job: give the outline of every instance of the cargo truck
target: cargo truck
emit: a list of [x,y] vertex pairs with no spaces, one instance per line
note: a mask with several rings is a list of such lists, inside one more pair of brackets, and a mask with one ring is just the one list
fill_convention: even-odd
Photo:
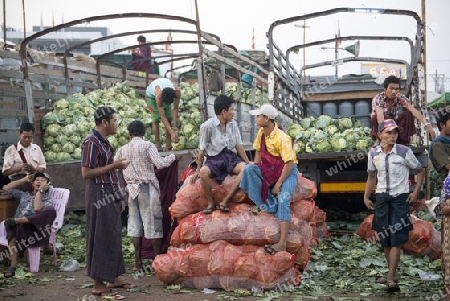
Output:
[[[401,93],[406,95],[419,111],[425,108],[424,63],[423,38],[425,34],[424,24],[416,12],[405,10],[337,8],[324,11],[274,21],[267,32],[269,55],[269,99],[282,111],[291,116],[294,122],[312,116],[328,115],[333,118],[354,117],[369,127],[372,108],[372,98],[383,90],[382,83],[373,75],[379,75],[380,70],[384,73],[394,74],[401,78]],[[344,206],[347,210],[357,212],[364,209],[362,198],[367,178],[367,150],[365,151],[313,153],[298,153],[299,170],[303,175],[316,183],[318,190],[317,200],[322,208]],[[288,32],[292,36],[294,25],[303,24],[303,28],[317,20],[324,20],[341,15],[346,18],[361,16],[357,13],[384,15],[392,20],[409,22],[415,30],[415,36],[411,38],[407,36],[391,36],[371,34],[342,36],[338,33],[329,39],[303,41],[303,43],[281,47],[277,42]],[[360,49],[365,41],[373,41],[390,45],[391,52],[399,44],[406,44],[409,51],[409,60],[385,57],[360,56]],[[423,166],[427,166],[428,160],[421,134],[425,130],[417,123],[417,135],[412,138],[413,151]],[[313,59],[303,56],[303,64],[299,63],[299,55],[306,50],[313,56],[328,48],[335,50],[332,59],[312,62]],[[339,74],[338,69],[345,70],[345,64],[361,62],[361,72],[354,74]],[[327,75],[311,75],[316,69],[335,69],[335,74]],[[339,58],[338,54],[341,49],[351,52],[353,56]],[[354,43],[347,47],[338,47],[346,41]],[[410,185],[414,186],[414,173],[410,174]],[[374,22],[385,22],[379,16]],[[374,25],[370,30],[376,32]],[[383,55],[391,53],[383,51]]]

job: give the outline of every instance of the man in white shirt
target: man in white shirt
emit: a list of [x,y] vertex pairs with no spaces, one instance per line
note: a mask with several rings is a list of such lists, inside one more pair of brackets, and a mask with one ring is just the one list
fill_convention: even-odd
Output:
[[[223,213],[229,213],[229,208],[228,204],[233,195],[237,192],[244,168],[249,161],[244,149],[239,129],[237,123],[233,118],[235,112],[233,107],[234,99],[225,95],[219,95],[214,102],[214,110],[216,115],[203,123],[200,128],[199,154],[197,160],[197,170],[192,179],[193,183],[199,176],[203,190],[208,201],[208,206],[203,212],[206,214],[210,214],[216,209]],[[210,178],[215,179],[219,185],[223,182],[226,176],[233,174],[237,176],[227,196],[222,200],[217,209],[214,203],[212,195],[212,188]]]
[[[20,126],[19,135],[19,141],[7,149],[4,155],[4,162],[2,172],[4,176],[9,176],[11,181],[17,180],[22,178],[27,174],[32,174],[38,172],[45,172],[46,168],[46,162],[42,151],[40,147],[32,142],[35,129],[33,123],[25,122]],[[28,190],[28,183],[20,187],[21,190],[26,191]]]
[[[11,181],[19,180],[28,174],[34,174],[38,172],[42,173],[46,171],[46,163],[44,155],[40,147],[36,144],[32,143],[35,130],[34,125],[28,121],[21,124],[19,131],[19,141],[11,146],[5,151],[2,172],[4,176],[8,176]],[[31,184],[26,182],[16,188],[25,192],[32,192],[33,188]],[[44,248],[44,254],[48,255],[53,254],[52,244],[47,244]]]
[[[402,129],[391,119],[387,119],[379,124],[378,133],[380,144],[369,151],[368,158],[368,176],[364,196],[364,202],[368,209],[375,210],[371,229],[376,231],[379,240],[383,248],[388,267],[388,273],[386,277],[382,277],[377,280],[378,283],[386,283],[388,292],[396,292],[401,290],[398,284],[397,268],[400,260],[401,246],[409,240],[409,232],[414,228],[409,214],[409,203],[416,201],[424,176],[424,169],[418,161],[409,147],[396,143],[399,133]],[[417,183],[414,191],[409,194],[409,169],[417,170]],[[374,204],[369,198],[376,184],[376,203]]]

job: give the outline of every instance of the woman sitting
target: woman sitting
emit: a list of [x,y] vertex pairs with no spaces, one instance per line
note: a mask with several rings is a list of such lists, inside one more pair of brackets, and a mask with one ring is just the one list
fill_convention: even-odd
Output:
[[[11,264],[6,273],[4,273],[4,277],[11,277],[15,275],[15,271],[17,267],[17,253],[22,257],[26,248],[33,247],[40,247],[48,244],[51,232],[51,227],[56,216],[56,212],[53,206],[53,202],[48,193],[50,181],[50,176],[46,173],[38,172],[5,185],[2,189],[7,191],[14,196],[15,199],[21,199],[16,213],[16,217],[6,219],[4,223],[7,234],[9,253],[10,251]],[[14,189],[31,180],[32,181],[33,191],[32,193],[25,192]]]

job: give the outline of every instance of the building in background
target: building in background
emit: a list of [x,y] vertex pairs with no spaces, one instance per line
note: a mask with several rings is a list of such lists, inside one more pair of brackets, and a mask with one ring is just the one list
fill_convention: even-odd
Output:
[[[67,28],[62,31],[53,32],[38,38],[27,46],[39,51],[47,51],[61,53],[65,51],[69,47],[96,39],[101,37],[113,35],[107,27],[93,27],[76,26]],[[76,49],[76,52],[88,55],[95,53],[104,53],[125,47],[125,44],[119,38],[112,38]],[[7,40],[19,45],[23,40],[24,32],[11,28],[7,28]],[[50,27],[32,26],[32,32],[27,32],[25,36],[30,36],[40,31]],[[3,30],[0,35],[3,36]]]

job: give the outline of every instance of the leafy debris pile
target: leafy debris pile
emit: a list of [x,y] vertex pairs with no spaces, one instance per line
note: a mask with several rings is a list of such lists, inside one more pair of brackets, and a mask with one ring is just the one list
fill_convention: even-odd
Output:
[[[308,266],[302,273],[303,281],[298,287],[281,287],[271,291],[237,290],[233,292],[222,292],[217,296],[217,300],[235,300],[241,297],[251,295],[260,297],[264,300],[277,300],[284,296],[296,300],[309,300],[327,296],[334,300],[345,300],[333,296],[340,295],[352,295],[359,294],[361,298],[350,300],[368,300],[375,296],[379,297],[392,298],[386,291],[385,285],[375,283],[376,279],[381,276],[387,274],[387,268],[384,257],[383,251],[379,244],[372,244],[362,241],[356,234],[351,236],[345,235],[339,238],[321,239],[316,247],[310,246],[311,257]],[[399,270],[401,292],[394,296],[399,300],[420,300],[420,297],[430,296],[444,289],[440,281],[422,281],[419,275],[420,271],[436,275],[441,275],[441,259],[431,261],[427,258],[407,255],[402,254]],[[59,264],[66,259],[75,259],[80,263],[80,267],[85,267],[85,214],[66,213],[64,225],[58,233],[57,242],[64,244],[63,251],[64,255],[59,256],[58,260]],[[5,291],[9,288],[15,286],[18,281],[24,281],[37,286],[44,286],[54,279],[66,277],[59,272],[59,268],[51,265],[52,256],[41,256],[41,266],[45,271],[54,272],[54,277],[43,277],[38,274],[28,273],[22,266],[17,269],[15,278],[5,279],[0,273],[0,291]],[[127,266],[132,266],[134,253],[131,240],[123,231],[123,244],[124,258]],[[199,290],[176,287],[168,288],[177,290],[181,293],[189,293]]]

